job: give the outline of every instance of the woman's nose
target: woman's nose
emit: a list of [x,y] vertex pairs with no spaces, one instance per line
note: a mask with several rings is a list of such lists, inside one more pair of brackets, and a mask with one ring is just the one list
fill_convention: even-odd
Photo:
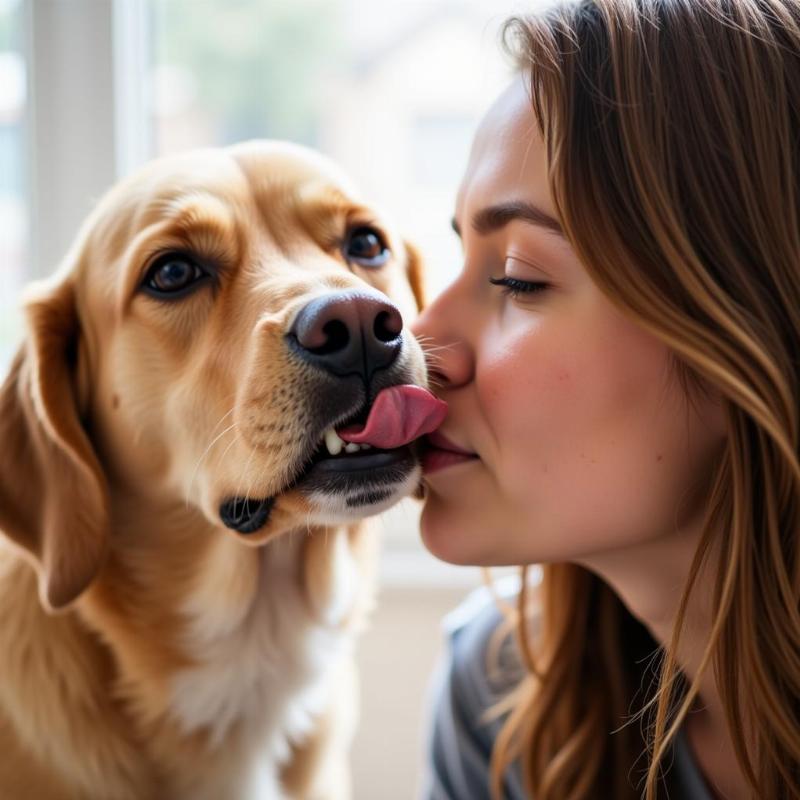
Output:
[[418,339],[425,353],[429,378],[435,389],[454,389],[464,385],[472,379],[474,370],[474,354],[468,331],[470,322],[468,309],[459,303],[451,285],[420,314],[411,326],[411,330]]

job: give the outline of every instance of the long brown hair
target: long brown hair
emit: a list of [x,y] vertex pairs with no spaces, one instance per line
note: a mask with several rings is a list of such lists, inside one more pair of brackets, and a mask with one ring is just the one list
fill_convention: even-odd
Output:
[[[513,760],[520,763],[527,788],[536,800],[637,797],[636,776],[643,778],[646,800],[660,796],[661,763],[698,692],[702,673],[713,668],[738,761],[754,798],[800,798],[800,465],[798,455],[800,380],[800,4],[795,0],[598,0],[567,3],[506,23],[503,39],[530,80],[531,100],[547,150],[551,191],[566,235],[594,281],[621,310],[671,349],[675,370],[688,396],[711,388],[724,398],[728,421],[726,449],[710,485],[704,532],[685,585],[671,641],[660,651],[611,590],[594,574],[574,564],[544,565],[541,632],[532,646],[525,594],[521,594],[518,636],[529,673],[514,695],[492,757],[492,793],[501,797],[504,773]],[[713,625],[698,675],[688,685],[674,661],[689,598],[712,549],[720,564],[713,588]],[[648,708],[643,725],[629,724],[633,711]]]

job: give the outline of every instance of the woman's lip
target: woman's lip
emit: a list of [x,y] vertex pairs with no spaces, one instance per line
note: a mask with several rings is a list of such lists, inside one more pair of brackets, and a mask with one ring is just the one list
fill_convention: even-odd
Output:
[[467,455],[438,448],[431,447],[423,452],[421,458],[421,462],[423,475],[427,478],[436,473],[459,464],[473,462],[479,460],[475,455]]
[[443,434],[439,431],[435,431],[426,435],[426,438],[429,444],[436,448],[463,455],[476,457],[477,454],[460,447],[452,442]]

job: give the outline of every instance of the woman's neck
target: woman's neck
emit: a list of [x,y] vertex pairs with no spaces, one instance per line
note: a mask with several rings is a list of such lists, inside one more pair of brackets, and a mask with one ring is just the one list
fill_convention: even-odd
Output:
[[[719,554],[712,548],[699,572],[686,608],[676,654],[677,667],[691,686],[700,674],[700,691],[682,725],[697,762],[711,790],[719,797],[734,800],[748,796],[744,777],[736,759],[725,712],[711,662],[700,672],[713,625],[712,595],[719,566]],[[632,615],[644,624],[658,643],[666,650],[670,647],[674,627],[690,570],[702,535],[702,522],[698,522],[664,537],[657,538],[626,548],[594,555],[581,561],[581,565],[597,574],[615,591]]]

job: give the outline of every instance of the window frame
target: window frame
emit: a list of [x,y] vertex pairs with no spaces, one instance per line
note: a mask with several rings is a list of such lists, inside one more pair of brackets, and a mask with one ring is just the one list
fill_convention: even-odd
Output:
[[96,201],[119,178],[151,156],[152,136],[146,123],[147,95],[148,33],[146,0],[69,0],[23,0],[23,51],[27,78],[25,167],[29,227],[28,256],[24,279],[42,278],[52,273],[67,251],[78,228]]

